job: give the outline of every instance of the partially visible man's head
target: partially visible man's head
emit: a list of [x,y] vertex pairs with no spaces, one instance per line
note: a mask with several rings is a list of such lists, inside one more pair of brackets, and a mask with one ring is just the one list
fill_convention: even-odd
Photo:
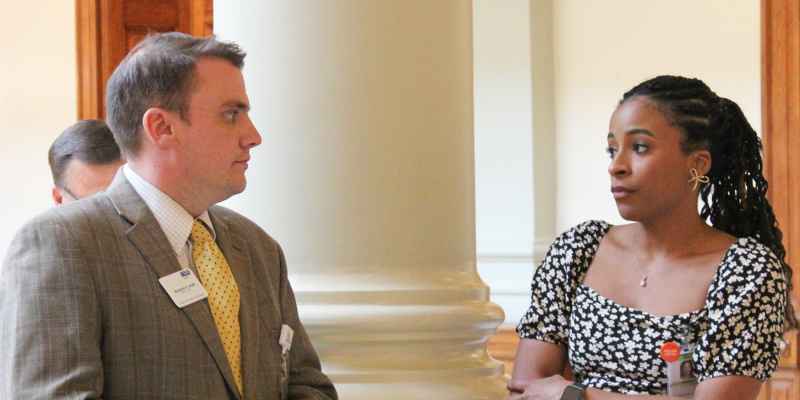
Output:
[[109,128],[102,120],[82,120],[68,128],[58,136],[49,149],[48,158],[54,183],[52,194],[53,199],[56,204],[67,203],[88,196],[105,189],[111,181],[116,171],[125,162],[121,157],[120,151]]

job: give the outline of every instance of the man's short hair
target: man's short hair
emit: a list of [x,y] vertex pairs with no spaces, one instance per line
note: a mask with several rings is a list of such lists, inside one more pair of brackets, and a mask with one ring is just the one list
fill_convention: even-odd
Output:
[[69,127],[58,136],[51,146],[48,153],[48,159],[55,186],[64,187],[64,174],[70,161],[76,159],[87,164],[94,165],[110,164],[121,159],[120,150],[111,131],[104,121],[98,120],[82,120]]
[[107,120],[123,153],[127,155],[137,155],[141,144],[140,133],[144,114],[150,107],[160,107],[173,112],[178,112],[183,120],[188,121],[188,103],[194,83],[195,66],[199,58],[220,58],[228,61],[238,68],[242,69],[246,53],[235,43],[219,41],[213,36],[200,38],[177,32],[150,34],[129,52],[107,81],[106,102]]

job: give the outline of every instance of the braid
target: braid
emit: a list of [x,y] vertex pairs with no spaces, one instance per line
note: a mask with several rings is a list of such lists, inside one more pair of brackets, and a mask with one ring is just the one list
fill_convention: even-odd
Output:
[[[737,237],[752,236],[772,250],[782,265],[787,282],[788,295],[792,290],[792,270],[786,261],[786,252],[782,242],[782,233],[766,195],[768,184],[762,172],[761,142],[738,105],[729,99],[719,97],[701,80],[674,76],[659,76],[638,85],[624,94],[621,103],[633,97],[643,96],[651,100],[666,116],[668,120],[685,134],[681,149],[687,153],[700,149],[707,149],[711,153],[712,165],[708,175],[710,183],[701,187],[700,196],[703,203],[700,216],[715,228]],[[799,327],[791,300],[788,296],[785,318],[787,331]]]

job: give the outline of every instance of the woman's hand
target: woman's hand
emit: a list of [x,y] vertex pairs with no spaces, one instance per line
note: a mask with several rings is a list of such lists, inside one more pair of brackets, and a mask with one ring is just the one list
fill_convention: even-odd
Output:
[[559,400],[564,390],[571,382],[566,380],[561,375],[554,375],[549,377],[530,381],[523,387],[510,384],[508,387],[511,392],[507,400]]

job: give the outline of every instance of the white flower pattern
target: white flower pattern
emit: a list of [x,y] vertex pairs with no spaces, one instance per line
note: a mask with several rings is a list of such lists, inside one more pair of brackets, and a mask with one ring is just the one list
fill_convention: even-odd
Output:
[[520,337],[564,345],[568,348],[569,362],[577,381],[592,387],[627,394],[664,394],[666,389],[665,363],[660,357],[660,349],[663,342],[687,340],[696,344],[693,356],[695,374],[700,381],[719,376],[741,375],[763,380],[768,379],[776,368],[782,338],[786,300],[786,282],[780,262],[770,249],[751,237],[739,238],[727,251],[708,290],[705,305],[702,309],[680,315],[658,316],[617,304],[581,283],[602,238],[611,226],[603,221],[588,221],[565,232],[555,240],[533,277],[531,306],[516,328]]

